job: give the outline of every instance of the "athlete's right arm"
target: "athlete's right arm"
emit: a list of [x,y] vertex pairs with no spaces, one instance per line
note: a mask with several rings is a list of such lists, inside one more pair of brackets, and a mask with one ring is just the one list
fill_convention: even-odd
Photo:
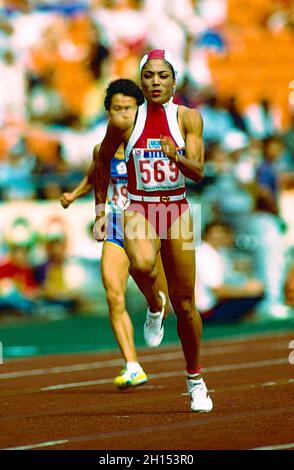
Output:
[[110,121],[108,125],[106,134],[101,144],[99,149],[94,148],[94,159],[95,163],[94,176],[95,207],[96,218],[94,229],[94,235],[97,241],[104,241],[106,234],[105,230],[106,218],[105,206],[110,175],[111,160],[124,139],[124,131],[123,127],[119,127]]

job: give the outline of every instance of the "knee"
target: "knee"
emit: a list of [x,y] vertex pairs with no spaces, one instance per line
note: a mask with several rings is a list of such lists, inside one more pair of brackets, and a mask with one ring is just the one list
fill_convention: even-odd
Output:
[[155,267],[155,261],[152,257],[148,257],[144,256],[146,257],[138,257],[134,258],[131,262],[131,268],[130,266],[131,273],[134,273],[138,275],[145,275],[149,276],[153,274]]
[[125,305],[125,301],[124,294],[121,290],[113,288],[106,288],[106,292],[107,302],[109,306],[110,314],[117,311],[124,311]]
[[174,305],[174,309],[177,316],[183,318],[190,319],[194,318],[195,314],[195,302],[193,297],[180,297],[173,303]]

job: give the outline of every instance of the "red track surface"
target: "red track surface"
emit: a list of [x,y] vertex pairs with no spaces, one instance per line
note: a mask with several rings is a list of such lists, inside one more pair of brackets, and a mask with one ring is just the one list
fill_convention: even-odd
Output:
[[215,407],[212,413],[199,415],[191,412],[185,386],[183,357],[179,346],[140,351],[140,361],[151,378],[147,384],[137,388],[120,391],[115,390],[112,384],[113,377],[120,371],[121,360],[118,353],[98,353],[36,357],[10,361],[0,367],[0,449],[12,448],[41,449],[104,449],[150,450],[251,449],[260,447],[283,448],[294,448],[294,427],[293,423],[294,403],[293,385],[294,366],[289,364],[289,343],[294,334],[283,334],[203,342],[202,349],[202,362],[205,366],[205,380],[213,398]]

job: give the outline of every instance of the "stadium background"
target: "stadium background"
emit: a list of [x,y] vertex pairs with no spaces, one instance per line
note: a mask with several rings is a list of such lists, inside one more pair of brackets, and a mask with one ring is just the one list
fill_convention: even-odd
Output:
[[[280,270],[281,276],[268,282],[279,282],[278,305],[287,307],[287,315],[270,312],[262,328],[288,328],[293,319],[284,291],[285,279],[293,264],[294,214],[294,9],[291,0],[115,0],[45,1],[1,0],[0,8],[0,264],[4,262],[17,246],[27,247],[27,261],[32,269],[47,261],[47,246],[53,240],[62,240],[64,257],[61,278],[55,286],[61,297],[71,296],[78,300],[78,310],[70,305],[39,302],[37,292],[3,277],[0,282],[0,300],[11,296],[18,308],[0,309],[1,339],[6,357],[27,354],[95,349],[101,347],[115,347],[107,319],[107,308],[99,270],[101,247],[92,238],[91,227],[94,217],[94,205],[91,194],[64,211],[60,206],[59,199],[63,191],[70,191],[84,175],[91,160],[93,146],[102,139],[106,120],[103,104],[105,88],[111,80],[125,76],[139,82],[138,63],[143,53],[151,48],[166,48],[176,57],[180,71],[175,101],[199,109],[205,121],[204,136],[206,151],[205,179],[201,185],[188,184],[190,202],[202,205],[201,218],[202,228],[217,217],[231,225],[234,233],[234,245],[230,253],[250,278],[256,249],[254,236],[269,249],[268,271]],[[141,328],[144,300],[130,280],[128,292],[128,304],[138,331],[138,342],[142,345]],[[256,209],[256,188],[264,184],[271,190],[276,209]],[[266,144],[271,141],[275,160],[269,175],[274,178],[275,187],[271,187],[272,180],[259,181],[259,168],[267,161]],[[234,186],[218,186],[227,168],[234,174]],[[227,326],[227,332],[260,328],[260,323]],[[166,341],[175,341],[174,320],[171,316]],[[217,328],[208,328],[206,335],[217,335]],[[271,248],[265,235],[274,234]],[[220,188],[225,188],[220,199]]]

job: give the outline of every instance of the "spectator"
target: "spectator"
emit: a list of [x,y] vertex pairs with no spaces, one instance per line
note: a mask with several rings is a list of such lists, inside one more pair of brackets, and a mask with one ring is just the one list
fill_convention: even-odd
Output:
[[26,85],[25,69],[11,49],[8,49],[4,51],[3,57],[0,57],[0,74],[1,78],[0,83],[0,125],[17,124],[23,123],[25,118],[25,107]]
[[[294,309],[294,263],[292,263],[287,273],[287,274],[284,287],[285,293],[285,304]],[[293,309],[292,316],[294,315],[294,311]]]
[[222,53],[226,50],[226,41],[221,29],[222,24],[226,18],[226,0],[192,0],[191,3],[194,11],[194,15],[190,13],[187,31],[188,35],[187,42],[187,74],[192,83],[199,88],[205,88],[214,84],[213,76],[209,65],[208,52],[211,51]]
[[191,82],[187,77],[185,77],[181,84],[177,89],[174,96],[174,102],[180,105],[189,106],[187,107],[195,108],[199,106],[202,102],[200,97],[197,93],[197,89]]
[[256,175],[256,169],[259,163],[260,159],[256,157],[252,148],[252,143],[247,134],[239,130],[234,130],[227,133],[222,140],[221,146],[224,151],[227,152],[229,158],[232,166],[231,170],[238,184],[245,187],[253,183],[254,183]]
[[242,114],[238,108],[237,103],[236,97],[232,96],[228,99],[228,101],[226,105],[228,111],[230,115],[235,129],[243,132],[246,133],[246,126],[245,121]]
[[2,166],[2,176],[1,180],[2,188],[2,195],[4,199],[11,200],[27,200],[35,198],[35,190],[32,175],[32,171],[35,164],[35,159],[27,150],[25,139],[22,136],[17,143],[10,149],[8,161]]
[[102,39],[105,47],[109,50],[112,61],[112,69],[111,73],[113,77],[127,76],[131,78],[135,79],[137,75],[137,69],[138,57],[144,52],[146,35],[146,16],[140,10],[136,2],[129,0],[118,0],[114,1],[102,1],[99,7],[93,9],[93,17],[98,27],[102,33]]
[[292,162],[294,163],[294,110],[293,110],[291,115],[290,124],[289,126],[285,131],[282,137],[283,140],[285,144],[287,151],[291,154],[292,158]]
[[257,187],[255,190],[255,210],[248,216],[246,228],[244,231],[251,241],[252,252],[255,265],[255,270],[256,276],[264,283],[264,298],[258,308],[258,312],[259,318],[266,321],[270,319],[287,319],[289,316],[289,310],[285,304],[284,291],[284,287],[286,272],[285,247],[284,248],[283,237],[284,224],[278,214],[278,208],[271,192],[267,187]]
[[38,191],[38,199],[58,199],[67,186],[66,185],[66,181],[70,181],[71,173],[72,173],[62,158],[62,145],[57,142],[55,155],[52,155],[52,159],[48,161],[37,156],[36,164],[33,170]]
[[225,22],[227,15],[227,8],[228,10],[227,0],[193,0],[192,3],[197,12],[205,23],[208,28],[217,28],[221,26]]
[[213,157],[214,161],[209,163],[209,170],[214,172],[214,179],[213,183],[205,188],[202,195],[204,200],[211,208],[212,212],[222,220],[227,222],[233,226],[236,231],[243,231],[247,223],[248,216],[252,211],[254,207],[254,199],[248,187],[248,183],[254,182],[254,165],[247,156],[247,147],[249,143],[249,139],[244,133],[234,131],[226,134],[220,146],[216,147],[213,153]]
[[282,139],[279,136],[273,135],[263,140],[263,161],[257,171],[257,182],[259,185],[267,187],[271,192],[273,197],[276,201],[282,185],[286,185],[286,182],[291,180],[291,171],[293,176],[294,164],[290,155],[286,150]]
[[10,12],[8,16],[10,25],[14,29],[10,39],[11,46],[14,51],[20,54],[22,60],[28,63],[30,52],[29,54],[30,48],[39,43],[43,32],[48,26],[48,24],[53,23],[56,19],[55,15],[48,10],[39,11],[36,4],[37,2],[29,0],[23,0],[12,3]]
[[100,31],[98,27],[93,23],[91,23],[91,33],[92,41],[89,46],[88,65],[93,75],[94,80],[97,80],[104,76],[103,69],[105,62],[109,57],[109,50],[102,43],[100,37]]
[[[183,0],[180,2],[176,0],[158,0],[155,2],[152,0],[145,0],[143,10],[143,14],[147,22],[147,34],[146,41],[150,48],[167,49],[175,58],[177,64],[178,74],[178,82],[180,86],[187,71],[188,66],[190,78],[197,82],[199,80],[206,83],[208,74],[208,80],[210,83],[210,74],[205,62],[205,57],[201,54],[193,59],[193,64],[190,64],[189,52],[187,50],[187,46],[194,43],[196,36],[206,28],[206,23],[194,12],[192,0]],[[196,78],[194,71],[196,64]],[[187,42],[188,36],[190,40],[188,45]]]
[[219,99],[214,92],[209,92],[203,105],[199,106],[199,111],[201,112],[205,124],[204,129],[204,138],[206,143],[213,142],[220,142],[226,134],[228,132],[234,129],[234,125],[231,117],[228,111],[224,108]]
[[233,283],[232,279],[238,279],[233,276],[231,271],[227,269],[228,265],[222,254],[222,249],[229,246],[232,235],[231,227],[218,222],[210,222],[205,228],[203,236],[204,240],[200,245],[197,252],[197,276],[196,303],[203,320],[208,323],[224,323],[240,321],[253,311],[262,298],[263,294],[263,285],[259,280],[252,278],[247,280],[238,277],[239,284]]
[[34,277],[34,271],[29,259],[29,254],[34,242],[34,236],[29,227],[28,223],[23,219],[17,219],[7,237],[8,251],[7,257],[0,262],[0,313],[14,312],[22,314],[31,314],[35,312],[35,302],[38,296],[38,287]]
[[244,117],[246,125],[247,131],[253,138],[264,139],[280,131],[281,127],[281,115],[280,111],[271,104],[268,99],[263,99],[258,103],[253,103],[247,107],[244,111]]
[[264,299],[258,309],[260,319],[285,318],[289,315],[284,304],[282,288],[285,268],[284,252],[282,234],[283,224],[278,214],[278,205],[274,195],[267,186],[255,185],[255,165],[257,160],[251,161],[245,146],[249,141],[242,139],[242,135],[227,134],[222,145],[221,150],[230,150],[226,158],[218,151],[220,155],[218,163],[213,169],[219,172],[215,179],[213,184],[206,188],[203,193],[203,200],[209,202],[212,209],[212,215],[217,216],[223,221],[229,222],[236,231],[236,239],[239,245],[252,252],[255,262],[255,276],[262,281],[264,288]]
[[67,238],[64,230],[58,222],[51,221],[44,239],[45,243],[46,258],[45,262],[35,267],[35,277],[40,289],[40,297],[43,301],[45,306],[50,307],[64,313],[68,312],[72,313],[81,312],[86,305],[86,302],[82,295],[83,286],[86,276],[81,267],[70,260],[68,253]]
[[282,156],[278,165],[278,169],[280,173],[279,180],[281,188],[286,190],[294,188],[294,111],[291,115],[290,126],[280,137],[284,147],[283,146]]
[[36,122],[46,125],[51,125],[56,124],[63,125],[67,125],[74,121],[76,118],[67,107],[58,91],[53,84],[53,76],[49,73],[41,77],[31,79],[29,84],[27,108],[29,121]]
[[259,185],[267,187],[271,192],[272,195],[276,200],[278,191],[278,181],[277,172],[275,167],[275,163],[279,157],[280,153],[280,147],[279,142],[275,136],[271,136],[263,140],[263,158],[264,160],[260,166],[257,171],[257,182]]
[[282,30],[288,29],[293,32],[294,26],[294,5],[292,1],[287,2],[275,1],[274,0],[272,8],[273,10],[267,21],[267,26],[272,32],[276,33]]

